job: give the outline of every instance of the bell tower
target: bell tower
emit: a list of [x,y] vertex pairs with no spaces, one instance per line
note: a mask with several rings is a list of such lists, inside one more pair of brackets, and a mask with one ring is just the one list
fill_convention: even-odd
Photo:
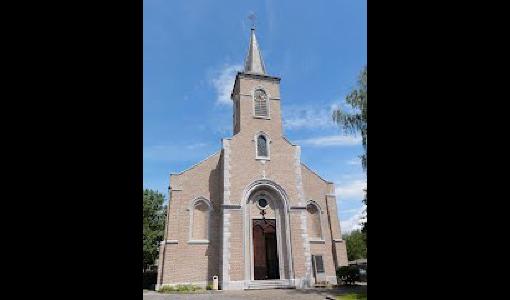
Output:
[[259,131],[262,131],[276,137],[282,136],[282,126],[280,108],[280,78],[266,74],[266,69],[256,37],[254,28],[252,28],[249,43],[248,52],[245,59],[244,70],[237,73],[231,98],[233,102],[233,133],[235,135],[241,132],[252,135]]

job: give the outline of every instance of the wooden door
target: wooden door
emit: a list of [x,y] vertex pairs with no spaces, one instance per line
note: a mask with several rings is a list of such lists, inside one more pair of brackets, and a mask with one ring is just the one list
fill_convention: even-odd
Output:
[[279,269],[277,245],[276,230],[276,221],[273,219],[258,219],[253,221],[253,233],[254,267],[254,280],[279,279]]

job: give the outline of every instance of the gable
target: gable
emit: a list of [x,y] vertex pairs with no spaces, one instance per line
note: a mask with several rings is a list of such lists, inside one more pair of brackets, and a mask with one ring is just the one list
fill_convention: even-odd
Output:
[[308,166],[301,162],[302,169],[302,173],[305,172],[310,174],[310,176],[312,176],[322,181],[327,184],[332,184],[334,183],[327,180],[326,180],[319,175],[314,171],[308,167]]
[[214,174],[219,173],[218,167],[220,163],[221,151],[218,151],[201,161],[187,169],[179,173],[171,173],[170,180],[172,189],[182,189],[184,185],[189,182],[204,182],[209,183],[209,178]]

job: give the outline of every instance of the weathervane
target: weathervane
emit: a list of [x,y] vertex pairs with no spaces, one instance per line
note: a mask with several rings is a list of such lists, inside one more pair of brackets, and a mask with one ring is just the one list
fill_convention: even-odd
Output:
[[252,22],[252,28],[255,28],[255,24],[256,16],[254,12],[251,12],[248,17],[248,20],[249,18]]

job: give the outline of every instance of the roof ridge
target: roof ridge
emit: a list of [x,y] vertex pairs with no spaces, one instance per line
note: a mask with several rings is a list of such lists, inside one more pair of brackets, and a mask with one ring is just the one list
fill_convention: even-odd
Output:
[[303,165],[305,167],[314,174],[319,177],[319,178],[327,183],[331,184],[335,184],[334,183],[325,179],[316,172],[309,167],[304,163],[301,160],[301,165]]
[[189,171],[194,168],[206,161],[210,158],[217,154],[221,152],[221,148],[220,150],[218,150],[212,154],[208,156],[204,159],[193,165],[187,169],[184,170],[180,172],[170,172],[171,175],[181,175],[186,172]]

